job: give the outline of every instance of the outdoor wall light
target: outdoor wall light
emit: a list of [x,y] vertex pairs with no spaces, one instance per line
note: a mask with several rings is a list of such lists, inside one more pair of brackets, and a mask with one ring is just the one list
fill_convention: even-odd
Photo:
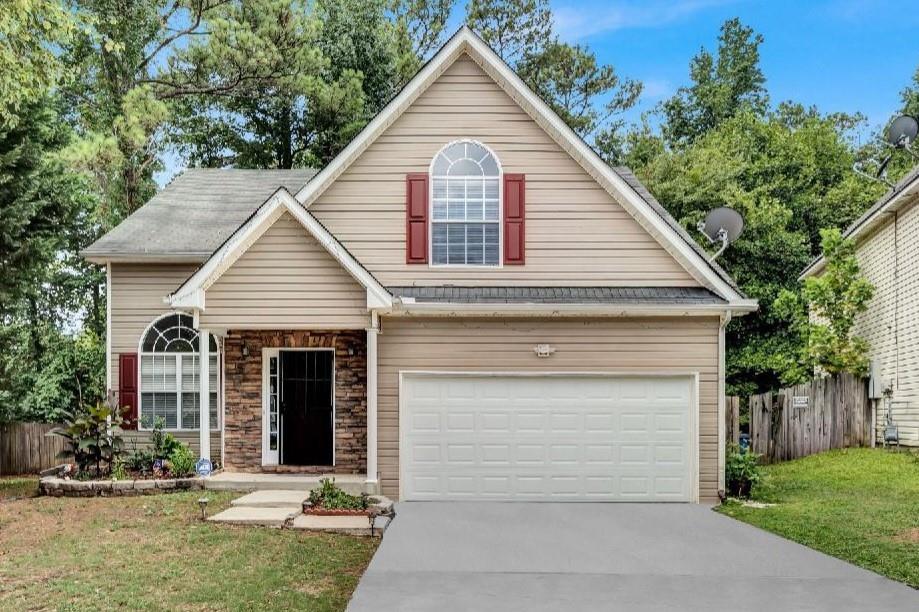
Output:
[[243,343],[241,351],[241,353],[243,357],[248,357],[249,355],[249,351],[247,343]]

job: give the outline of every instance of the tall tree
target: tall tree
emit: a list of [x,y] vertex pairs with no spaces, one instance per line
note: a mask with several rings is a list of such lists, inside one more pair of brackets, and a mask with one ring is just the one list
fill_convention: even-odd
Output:
[[511,65],[524,58],[537,54],[545,44],[553,40],[551,12],[547,0],[470,0],[467,5],[466,23],[500,56]]
[[423,61],[441,46],[446,25],[454,4],[454,0],[391,0],[391,8],[395,29],[395,51],[397,60],[396,69],[398,77],[397,88],[400,88],[412,78],[420,68]]
[[746,220],[745,232],[718,260],[750,297],[760,300],[759,312],[734,320],[728,330],[727,379],[734,392],[748,392],[777,386],[786,367],[786,355],[798,353],[798,338],[785,332],[788,323],[771,309],[781,290],[795,287],[797,274],[820,250],[820,226],[843,227],[852,221],[873,197],[850,171],[854,155],[849,145],[851,122],[788,103],[762,117],[750,110],[742,111],[696,139],[692,144],[675,150],[646,146],[651,161],[636,170],[653,193],[690,232],[713,207],[726,206],[739,210]]
[[[277,58],[278,66],[267,65],[269,75],[253,86],[241,87],[224,95],[189,96],[175,104],[172,141],[177,143],[192,164],[210,166],[232,165],[254,168],[288,168],[296,166],[321,166],[329,162],[383,106],[410,75],[403,73],[420,65],[421,54],[428,53],[439,40],[451,2],[443,0],[370,0],[319,0],[313,4],[298,0],[286,0],[262,7],[260,11],[245,11],[233,16],[232,23],[246,22],[257,35],[291,39],[290,54]],[[212,36],[198,43],[195,53],[182,54],[191,65],[208,63],[210,73],[218,80],[226,80],[225,73],[234,71],[234,66],[212,62],[209,57],[227,57],[225,40]]]
[[[217,96],[209,94],[183,96],[173,101],[172,139],[195,165],[214,166],[232,165],[251,168],[289,168],[313,162],[318,149],[333,149],[352,135],[349,126],[362,118],[365,101],[359,73],[347,70],[340,71],[336,81],[323,80],[330,64],[317,48],[320,35],[319,23],[305,2],[288,0],[262,4],[259,11],[240,5],[229,5],[203,21],[204,26],[213,31],[211,22],[241,24],[259,40],[270,40],[275,47],[287,50],[284,54],[272,54],[263,61],[260,79]],[[226,82],[237,69],[233,51],[235,36],[208,36],[196,42],[180,56],[188,71],[206,73],[213,83]]]
[[687,144],[745,109],[761,115],[768,109],[769,101],[765,86],[765,77],[759,65],[759,48],[764,38],[735,18],[727,21],[722,25],[716,57],[703,48],[692,60],[690,66],[691,86],[681,87],[673,97],[663,103],[662,110],[665,117],[663,132],[668,142],[675,145]]
[[60,75],[61,65],[56,48],[67,41],[77,28],[74,16],[57,0],[6,0],[0,13],[0,93],[0,123],[11,124],[27,113],[29,109],[24,107],[47,94],[49,89],[56,84]]
[[585,139],[595,134],[603,144],[602,148],[607,151],[612,150],[612,144],[625,123],[618,116],[637,102],[642,89],[642,83],[629,79],[621,79],[612,65],[599,65],[595,56],[587,47],[562,43],[557,41],[548,43],[540,52],[524,57],[517,65],[517,70],[523,80],[552,107],[559,116],[575,131]]
[[874,286],[861,274],[854,241],[843,239],[839,228],[821,230],[821,249],[827,265],[821,276],[806,278],[799,292],[785,289],[777,299],[774,307],[779,316],[787,317],[791,331],[801,336],[800,352],[789,356],[787,369],[782,373],[785,384],[795,384],[805,381],[817,371],[833,374],[848,372],[863,376],[868,374],[868,342],[853,333],[858,315],[866,311],[874,292]]
[[[71,0],[72,10],[92,25],[64,52],[67,67],[80,77],[66,88],[80,138],[71,149],[70,162],[92,173],[103,196],[99,219],[108,228],[144,203],[156,189],[151,176],[160,165],[165,143],[163,128],[170,116],[172,104],[191,96],[226,96],[243,89],[269,84],[283,75],[292,76],[292,67],[283,60],[299,52],[298,41],[286,35],[285,23],[269,24],[252,16],[277,15],[293,4],[288,0],[154,0],[127,3],[122,0]],[[210,46],[208,54],[201,54],[208,40],[218,40],[223,44]]]
[[622,113],[635,105],[643,88],[641,82],[620,78],[613,66],[600,64],[592,51],[584,45],[571,45],[560,41],[553,32],[551,13],[546,0],[513,0],[509,2],[494,0],[471,0],[467,6],[467,22],[520,76],[535,92],[541,96],[566,123],[610,161],[617,161],[622,151]]

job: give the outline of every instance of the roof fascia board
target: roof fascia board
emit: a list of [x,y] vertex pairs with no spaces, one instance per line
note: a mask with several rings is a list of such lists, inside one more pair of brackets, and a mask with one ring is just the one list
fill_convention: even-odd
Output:
[[365,269],[352,256],[285,188],[279,188],[238,231],[228,240],[190,277],[172,294],[166,297],[164,301],[174,307],[205,310],[205,292],[227,270],[286,212],[290,213],[356,281],[367,290],[367,309],[388,308],[392,303],[392,295]]
[[729,302],[745,299],[718,275],[706,261],[620,177],[579,137],[558,116],[550,107],[526,86],[516,73],[467,27],[463,26],[454,35],[406,86],[361,132],[333,161],[296,194],[296,198],[308,208],[315,200],[402,112],[464,51],[468,52],[493,79],[537,122],[545,121],[552,129],[547,131],[560,146],[576,159],[589,174],[615,198],[618,193],[630,214],[672,255],[677,258],[696,280]]

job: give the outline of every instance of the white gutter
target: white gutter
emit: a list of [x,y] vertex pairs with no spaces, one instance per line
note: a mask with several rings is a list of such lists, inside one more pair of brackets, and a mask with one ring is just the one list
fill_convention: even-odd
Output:
[[725,421],[726,399],[726,352],[725,331],[732,318],[732,311],[727,311],[722,317],[719,327],[718,348],[719,359],[718,372],[718,404],[717,408],[718,418],[718,480],[719,496],[723,495],[726,488],[725,475],[726,451],[726,425]]

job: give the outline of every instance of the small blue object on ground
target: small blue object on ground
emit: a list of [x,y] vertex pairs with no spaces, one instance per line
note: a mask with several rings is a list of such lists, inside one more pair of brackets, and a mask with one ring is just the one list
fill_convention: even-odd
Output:
[[212,464],[210,460],[202,457],[196,463],[196,474],[200,477],[205,477],[209,476],[213,472],[213,468]]

